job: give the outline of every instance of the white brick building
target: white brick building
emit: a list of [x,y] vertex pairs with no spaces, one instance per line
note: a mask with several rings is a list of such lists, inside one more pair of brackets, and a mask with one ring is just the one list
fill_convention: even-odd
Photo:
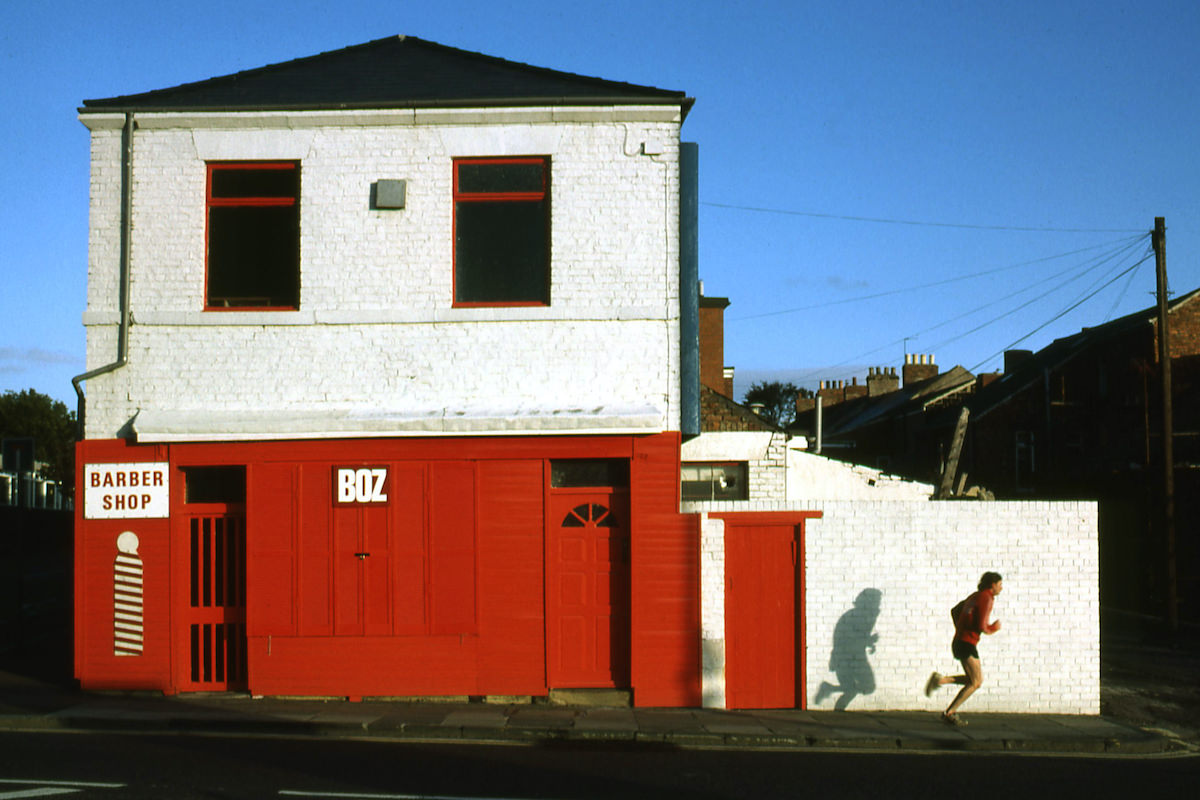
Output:
[[[695,603],[669,614],[695,585],[693,524],[678,513],[680,439],[699,419],[696,374],[695,146],[680,144],[680,129],[692,101],[682,93],[557,72],[396,36],[308,58],[163,90],[86,102],[79,115],[92,137],[89,281],[86,322],[89,371],[76,379],[86,431],[78,457],[85,495],[78,524],[76,673],[87,686],[132,686],[177,691],[247,688],[255,693],[362,695],[544,695],[558,688],[623,688],[640,704],[684,705],[699,701]],[[113,653],[112,567],[116,537],[134,532],[145,571],[144,646],[135,657]]]

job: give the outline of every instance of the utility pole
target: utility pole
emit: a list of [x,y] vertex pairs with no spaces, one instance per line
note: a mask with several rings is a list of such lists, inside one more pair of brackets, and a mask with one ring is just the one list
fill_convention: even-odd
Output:
[[1156,216],[1152,240],[1156,261],[1158,313],[1158,353],[1160,368],[1162,403],[1163,472],[1163,512],[1166,548],[1167,588],[1167,622],[1172,633],[1176,633],[1179,627],[1175,527],[1172,388],[1170,350],[1170,337],[1168,311],[1168,288],[1165,255],[1165,218]]

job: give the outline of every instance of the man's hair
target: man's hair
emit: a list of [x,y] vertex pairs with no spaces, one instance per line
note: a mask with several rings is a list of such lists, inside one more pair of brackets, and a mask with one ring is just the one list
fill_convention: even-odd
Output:
[[1002,577],[999,573],[990,571],[984,573],[979,582],[978,589],[982,591],[989,588],[997,582],[1002,581]]

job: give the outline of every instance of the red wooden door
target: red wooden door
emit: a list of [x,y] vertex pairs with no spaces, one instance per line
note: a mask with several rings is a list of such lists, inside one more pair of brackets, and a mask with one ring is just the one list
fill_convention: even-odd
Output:
[[629,686],[629,538],[627,493],[620,490],[589,489],[578,491],[554,491],[551,496],[547,568],[547,671],[550,688],[620,688]]
[[392,627],[389,512],[387,506],[341,506],[333,509],[334,545],[334,635],[391,635]]
[[727,521],[726,534],[726,701],[728,708],[796,708],[801,659],[797,656],[802,643],[798,632],[797,527],[793,524],[763,525],[734,525]]
[[244,689],[247,685],[245,579],[246,530],[244,505],[214,505],[175,516],[176,541],[182,542],[187,562],[187,597],[179,627],[177,686],[180,691],[220,691]]

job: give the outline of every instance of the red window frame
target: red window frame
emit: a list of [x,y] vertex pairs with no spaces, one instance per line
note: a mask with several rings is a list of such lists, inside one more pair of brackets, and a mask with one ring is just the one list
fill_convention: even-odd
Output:
[[[547,207],[544,235],[546,239],[546,258],[544,282],[544,300],[528,300],[466,301],[458,299],[458,217],[457,210],[459,203],[484,202],[545,202],[549,198],[548,181],[550,169],[550,160],[548,156],[522,156],[518,157],[477,157],[455,158],[453,163],[452,216],[452,244],[453,252],[452,289],[452,307],[541,307],[550,305],[550,213]],[[460,190],[460,166],[474,164],[502,165],[509,164],[536,164],[542,167],[541,191],[481,192],[465,192]]]
[[[286,311],[299,309],[299,276],[297,276],[297,296],[295,304],[281,305],[212,305],[209,301],[209,258],[211,226],[211,209],[223,207],[299,207],[299,183],[295,195],[291,197],[240,197],[226,198],[213,196],[213,176],[216,171],[254,170],[259,171],[278,170],[299,171],[300,163],[295,161],[215,161],[206,163],[205,254],[205,281],[203,298],[205,311]],[[299,271],[299,259],[295,268]],[[297,241],[297,255],[300,245]]]

